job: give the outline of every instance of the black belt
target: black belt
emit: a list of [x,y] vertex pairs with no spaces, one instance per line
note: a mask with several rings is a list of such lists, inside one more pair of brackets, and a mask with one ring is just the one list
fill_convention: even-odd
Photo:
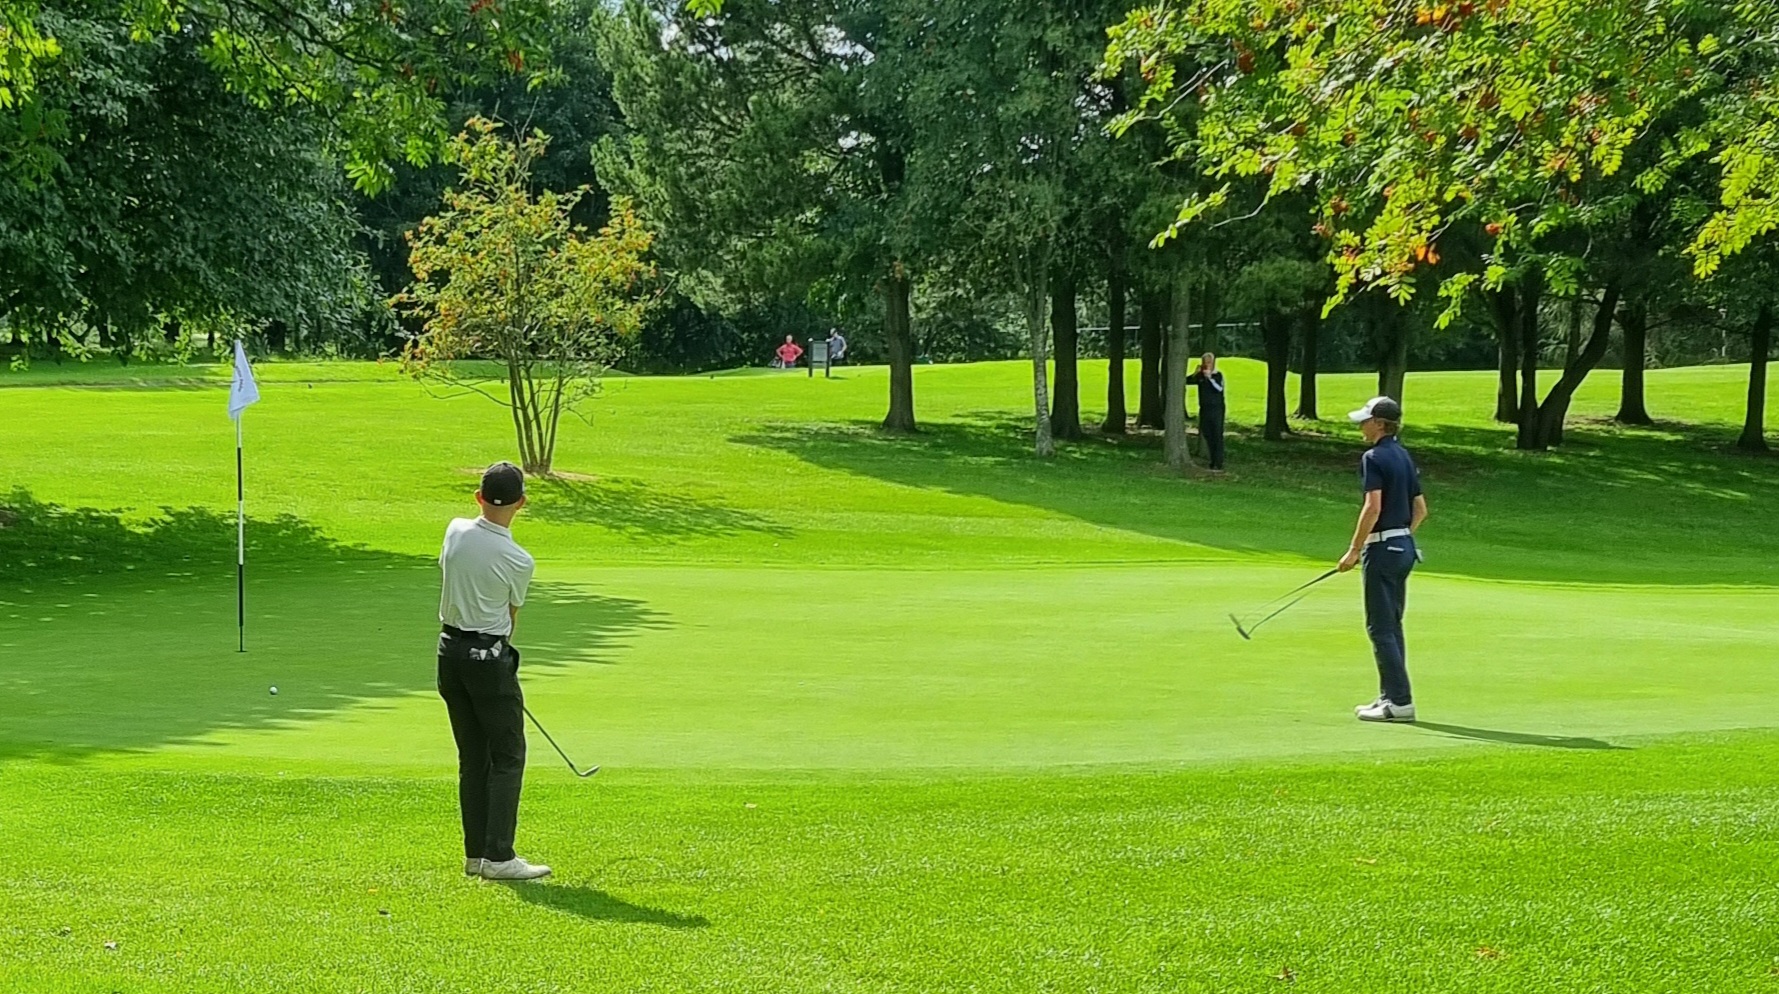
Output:
[[504,639],[508,636],[461,629],[445,623],[442,627],[443,633],[454,638],[481,639]]

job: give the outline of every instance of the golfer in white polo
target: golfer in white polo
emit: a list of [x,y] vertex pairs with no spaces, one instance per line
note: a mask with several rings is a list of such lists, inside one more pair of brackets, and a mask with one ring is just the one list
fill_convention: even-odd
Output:
[[443,627],[438,649],[438,691],[445,701],[459,755],[459,794],[465,854],[464,874],[491,880],[531,880],[549,875],[550,867],[530,864],[516,855],[513,847],[526,755],[522,694],[518,678],[520,654],[510,642],[517,614],[524,602],[535,565],[532,557],[515,542],[509,526],[526,502],[523,472],[510,462],[501,462],[487,468],[476,496],[481,512],[477,518],[455,518],[447,527],[440,559],[443,577],[440,618]]

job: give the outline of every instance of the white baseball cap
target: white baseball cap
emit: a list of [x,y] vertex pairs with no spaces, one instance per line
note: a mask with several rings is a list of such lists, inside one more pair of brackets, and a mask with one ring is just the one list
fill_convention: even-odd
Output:
[[1350,412],[1348,416],[1353,423],[1361,423],[1375,418],[1398,423],[1402,420],[1402,410],[1398,401],[1386,396],[1379,396],[1371,399],[1360,409]]

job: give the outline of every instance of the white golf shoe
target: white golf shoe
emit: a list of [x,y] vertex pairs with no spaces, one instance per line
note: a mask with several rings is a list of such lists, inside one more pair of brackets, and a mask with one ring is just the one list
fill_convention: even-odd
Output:
[[1356,708],[1356,715],[1360,721],[1413,723],[1416,719],[1414,704],[1394,704],[1383,698],[1373,704]]
[[539,879],[550,875],[551,869],[547,866],[530,864],[522,858],[516,858],[506,861],[483,860],[480,872],[481,877],[485,880],[496,881],[525,881]]
[[466,858],[464,864],[464,875],[472,877],[480,877],[484,861],[482,858]]

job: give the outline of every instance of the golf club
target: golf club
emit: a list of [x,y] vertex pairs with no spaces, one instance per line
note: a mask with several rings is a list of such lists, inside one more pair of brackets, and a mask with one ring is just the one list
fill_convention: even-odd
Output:
[[1246,627],[1234,613],[1229,616],[1243,640],[1252,640],[1252,636],[1260,627],[1303,599],[1311,588],[1337,574],[1339,569],[1332,569],[1263,605],[1253,613],[1263,611],[1281,601],[1286,601],[1257,621]]
[[544,727],[526,707],[522,704],[522,710],[549,743],[568,765],[570,769],[576,776],[584,779],[597,773],[601,767],[596,765],[583,772],[579,769],[555,741]]

